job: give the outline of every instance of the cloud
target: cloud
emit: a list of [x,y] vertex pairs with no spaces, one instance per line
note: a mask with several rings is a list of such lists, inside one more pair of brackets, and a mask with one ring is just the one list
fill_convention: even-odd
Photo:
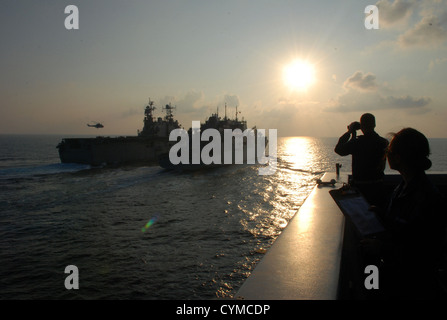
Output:
[[334,99],[329,102],[329,106],[324,111],[335,112],[346,112],[361,111],[376,110],[382,108],[381,97],[377,92],[364,92],[353,90],[348,90]]
[[437,58],[433,60],[430,61],[429,65],[429,69],[430,71],[434,69],[434,68],[447,62],[447,57],[443,57],[445,58]]
[[424,107],[430,104],[432,98],[424,97],[415,98],[408,95],[406,96],[384,96],[377,92],[364,94],[362,93],[354,93],[351,91],[340,96],[331,102],[328,108],[324,109],[327,111],[334,112],[341,112],[368,111],[388,109],[398,109],[405,110],[413,114],[421,114],[429,111],[429,109]]
[[437,15],[425,13],[421,20],[412,28],[408,30],[403,34],[398,37],[397,42],[401,48],[405,48],[414,47],[435,46],[440,44],[447,40],[447,11],[443,11]]
[[357,71],[344,82],[345,92],[334,99],[331,100],[325,110],[329,112],[337,112],[368,111],[388,109],[401,109],[413,114],[418,114],[430,111],[427,107],[431,102],[431,98],[427,97],[413,97],[409,95],[398,96],[387,94],[392,89],[379,86],[376,82],[376,76],[372,74],[363,75],[361,71]]
[[396,0],[392,2],[389,0],[379,0],[376,4],[379,10],[379,14],[380,28],[405,30],[390,42],[382,42],[381,45],[385,45],[390,44],[402,49],[427,48],[441,45],[447,41],[447,1],[443,0],[428,0],[424,1],[410,0]]
[[389,27],[394,26],[403,22],[406,22],[411,15],[415,6],[416,1],[409,1],[397,0],[392,3],[387,0],[379,0],[376,4],[379,10],[380,27]]
[[180,96],[166,96],[160,100],[159,108],[164,108],[166,104],[170,104],[174,107],[179,107],[181,113],[193,113],[207,108],[204,107],[205,101],[204,102],[205,97],[203,92],[199,91],[191,90]]
[[414,98],[408,95],[406,96],[399,97],[389,96],[385,97],[383,100],[385,108],[402,109],[417,108],[421,108],[426,106],[431,102],[431,98],[428,97]]
[[362,71],[357,71],[350,77],[344,82],[343,86],[348,89],[349,88],[351,88],[364,91],[372,91],[377,89],[377,85],[375,81],[376,79],[375,75],[368,73],[370,74],[363,75]]

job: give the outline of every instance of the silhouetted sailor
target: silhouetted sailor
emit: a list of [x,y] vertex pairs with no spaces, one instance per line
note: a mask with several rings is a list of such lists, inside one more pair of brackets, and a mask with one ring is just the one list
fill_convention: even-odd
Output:
[[403,179],[394,192],[384,220],[388,235],[387,239],[382,244],[383,259],[385,263],[382,275],[382,282],[388,298],[428,299],[439,298],[437,271],[443,260],[443,248],[445,236],[447,215],[445,198],[427,177],[424,171],[431,167],[431,162],[428,158],[430,152],[428,140],[423,134],[413,128],[405,128],[395,135],[390,144],[387,155],[390,168],[399,171]]
[[[342,156],[352,155],[352,179],[351,183],[359,189],[370,203],[379,206],[383,206],[384,201],[381,194],[381,186],[384,174],[386,157],[385,155],[388,142],[386,139],[378,135],[375,131],[375,118],[371,113],[366,113],[361,116],[360,122],[352,122],[348,127],[348,131],[340,137],[334,151],[338,154]],[[356,130],[362,129],[363,135],[357,137]]]

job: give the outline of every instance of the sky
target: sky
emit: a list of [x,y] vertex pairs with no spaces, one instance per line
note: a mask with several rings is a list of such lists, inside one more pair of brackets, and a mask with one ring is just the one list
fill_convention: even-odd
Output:
[[[222,117],[227,104],[227,116],[235,117],[236,107],[251,128],[278,129],[278,136],[339,137],[346,131],[346,126],[367,111],[376,115],[377,132],[383,136],[406,127],[416,128],[430,138],[447,136],[447,0],[366,0],[301,1],[297,0],[166,0],[162,1],[132,0],[2,0],[0,4],[0,134],[68,134],[136,135],[143,125],[144,109],[150,98],[156,104],[155,116],[163,116],[163,107],[168,103],[176,107],[174,115],[187,130],[195,120],[203,121],[217,110]],[[303,60],[314,69],[313,81],[304,89],[293,88],[284,79],[284,69],[296,60]],[[378,7],[378,29],[365,28],[365,9],[369,4]],[[66,29],[65,21],[73,16],[64,12],[68,5],[76,5],[79,12],[79,29]],[[103,129],[89,128],[86,123],[102,122]]]

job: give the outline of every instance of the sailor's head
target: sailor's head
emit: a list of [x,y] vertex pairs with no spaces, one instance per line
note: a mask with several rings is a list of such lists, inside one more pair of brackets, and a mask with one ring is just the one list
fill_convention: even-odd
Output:
[[394,135],[388,147],[387,156],[390,168],[400,171],[402,170],[415,171],[428,170],[432,164],[430,159],[428,158],[430,154],[430,148],[428,140],[425,135],[413,128],[405,128]]
[[374,131],[375,125],[376,127],[375,119],[374,115],[373,115],[369,113],[366,113],[362,115],[360,119],[360,123],[362,132],[365,133]]

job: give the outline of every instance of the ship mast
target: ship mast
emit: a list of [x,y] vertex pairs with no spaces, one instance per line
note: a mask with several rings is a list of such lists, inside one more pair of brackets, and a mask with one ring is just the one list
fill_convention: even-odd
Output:
[[165,110],[166,114],[165,119],[168,121],[172,121],[173,119],[173,110],[177,108],[176,107],[172,107],[171,104],[166,104],[166,106],[162,109]]
[[153,121],[153,116],[152,112],[157,108],[154,105],[154,101],[151,101],[149,97],[149,102],[145,109],[145,120]]

